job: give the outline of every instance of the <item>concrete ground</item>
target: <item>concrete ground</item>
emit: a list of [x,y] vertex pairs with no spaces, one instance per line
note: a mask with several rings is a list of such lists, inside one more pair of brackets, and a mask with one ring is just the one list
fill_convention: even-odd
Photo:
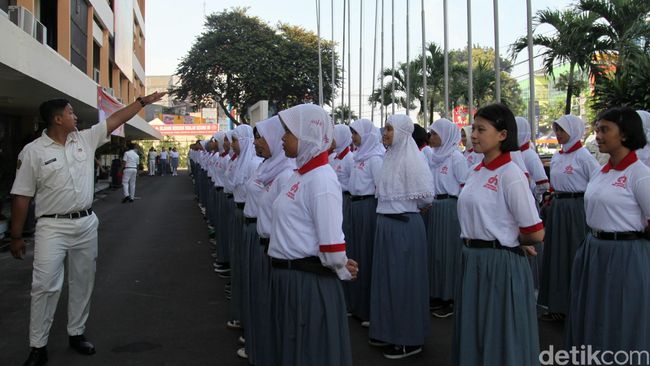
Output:
[[[99,243],[96,282],[86,336],[96,344],[97,352],[94,356],[81,356],[68,347],[66,328],[67,288],[61,295],[48,346],[50,365],[111,365],[248,365],[246,361],[236,357],[239,333],[225,328],[229,312],[223,289],[227,281],[217,277],[212,269],[212,260],[207,229],[194,198],[190,177],[183,171],[180,176],[151,177],[143,176],[138,178],[135,202],[122,204],[120,190],[106,190],[99,193],[93,207],[100,220]],[[29,245],[27,257],[21,261],[13,259],[8,251],[0,252],[0,365],[21,365],[29,353],[28,335],[31,273],[33,247]],[[404,360],[392,361],[384,358],[379,350],[367,344],[367,329],[361,327],[359,321],[350,318],[350,327],[354,365],[449,365],[454,318],[440,319],[431,317],[431,333],[421,354]],[[541,350],[547,349],[550,343],[558,347],[562,344],[563,325],[540,323]]]

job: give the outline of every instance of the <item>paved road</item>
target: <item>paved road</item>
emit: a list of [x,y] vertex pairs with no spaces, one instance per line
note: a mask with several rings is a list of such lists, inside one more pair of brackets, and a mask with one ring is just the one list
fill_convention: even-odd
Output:
[[[80,356],[67,347],[66,321],[67,289],[62,294],[48,344],[50,366],[103,365],[233,365],[244,366],[248,363],[235,355],[239,333],[225,329],[225,323],[228,319],[228,304],[223,291],[226,282],[213,274],[206,226],[194,200],[190,178],[183,173],[176,177],[139,177],[136,194],[140,199],[133,203],[121,204],[121,192],[108,190],[101,193],[93,206],[100,220],[99,243],[96,283],[86,334],[96,345],[97,353],[92,356]],[[0,366],[21,365],[28,353],[29,296],[31,277],[32,247],[23,261],[14,260],[8,252],[0,252]],[[349,320],[355,365],[449,365],[453,319],[437,319],[431,318],[432,331],[422,354],[406,360],[394,361],[384,359],[379,350],[367,345],[367,331],[354,319]],[[562,326],[540,324],[542,350],[549,344],[562,345]]]

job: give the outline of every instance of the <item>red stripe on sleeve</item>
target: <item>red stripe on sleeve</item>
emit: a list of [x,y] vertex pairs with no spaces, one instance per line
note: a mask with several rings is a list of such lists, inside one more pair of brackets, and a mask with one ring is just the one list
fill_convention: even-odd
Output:
[[334,244],[320,245],[319,248],[320,252],[325,253],[329,253],[345,251],[346,249],[346,245],[345,243],[341,243],[339,244]]
[[532,226],[521,228],[520,229],[520,233],[525,234],[530,234],[544,229],[544,226],[542,222]]

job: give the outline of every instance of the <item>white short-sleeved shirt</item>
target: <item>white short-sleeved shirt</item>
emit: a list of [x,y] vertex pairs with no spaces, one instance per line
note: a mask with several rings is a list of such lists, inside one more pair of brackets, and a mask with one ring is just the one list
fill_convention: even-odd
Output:
[[342,192],[335,173],[328,163],[301,174],[298,170],[289,178],[273,204],[273,218],[268,255],[274,258],[283,259],[297,259],[316,256],[321,252],[345,252],[345,240],[342,228]]
[[373,156],[368,159],[363,161],[353,161],[348,188],[351,195],[358,196],[371,195],[375,194],[377,180],[379,177],[383,160],[380,156]]
[[225,191],[225,173],[230,161],[230,156],[226,153],[224,153],[219,155],[220,158],[218,159],[216,167],[215,184],[219,187],[224,187]]
[[166,160],[168,156],[168,152],[166,151],[161,151],[160,155],[160,159]]
[[566,152],[559,152],[554,154],[551,160],[550,171],[550,179],[552,188],[556,191],[563,192],[584,192],[586,188],[591,176],[598,170],[599,166],[596,160],[583,145],[579,142]]
[[139,162],[139,155],[133,150],[129,150],[124,153],[122,161],[123,160],[125,163],[125,168],[137,168],[137,166]]
[[459,196],[458,203],[458,213],[461,229],[461,237],[470,239],[489,240],[498,240],[503,246],[514,247],[519,245],[518,239],[520,232],[525,234],[534,232],[544,229],[526,178],[520,168],[511,161],[510,153],[504,153],[487,165],[482,163],[476,166],[469,174],[464,187]]
[[18,167],[11,194],[34,197],[35,203],[35,214],[37,218],[43,215],[62,214],[76,212],[90,208],[93,202],[94,188],[94,152],[100,146],[109,141],[106,122],[102,121],[88,129],[72,132],[67,137],[65,147],[52,140],[44,130],[41,136],[23,148],[18,157]]
[[521,152],[523,160],[530,175],[531,180],[533,181],[535,185],[539,185],[549,183],[549,180],[544,169],[543,163],[536,152],[532,149],[531,149],[529,144],[527,144],[522,148]]
[[354,164],[353,155],[350,151],[349,146],[340,153],[341,154],[336,155],[330,160],[330,164],[336,173],[343,192],[349,191],[349,182],[352,169]]
[[178,159],[180,155],[178,151],[173,151],[169,153],[171,154],[170,155],[172,159]]
[[259,236],[263,238],[269,238],[271,234],[273,217],[273,203],[280,193],[280,192],[285,186],[289,179],[294,173],[292,169],[288,169],[283,171],[276,176],[274,180],[265,185],[261,193],[258,204],[258,210],[257,231]]
[[638,159],[635,153],[631,151],[615,168],[609,163],[594,174],[587,187],[584,199],[587,225],[594,230],[609,232],[644,231],[650,222],[650,169]]
[[224,192],[227,193],[233,194],[234,187],[231,186],[229,182],[229,176],[230,174],[234,174],[234,168],[237,157],[236,156],[231,156],[226,162],[224,170]]
[[443,163],[439,164],[432,170],[434,182],[435,195],[446,194],[455,196],[459,195],[461,188],[464,184],[469,170],[466,159],[463,156],[460,151],[454,151]]
[[482,153],[478,153],[472,148],[470,148],[463,153],[464,157],[466,158],[468,167],[473,167],[481,162],[483,158],[483,154]]
[[156,159],[157,155],[156,151],[149,151],[148,155],[148,159],[152,161]]
[[246,180],[244,183],[235,185],[233,188],[234,201],[238,203],[245,203],[247,200],[247,194],[246,181],[252,176],[254,172],[262,161],[259,157],[255,156],[244,166],[246,167],[240,167],[246,169],[246,175],[245,173]]

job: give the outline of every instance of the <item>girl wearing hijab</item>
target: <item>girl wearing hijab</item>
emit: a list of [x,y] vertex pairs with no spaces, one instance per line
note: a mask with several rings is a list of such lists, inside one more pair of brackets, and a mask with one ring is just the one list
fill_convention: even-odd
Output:
[[371,345],[379,346],[384,345],[383,356],[390,359],[399,359],[420,353],[429,329],[429,302],[426,235],[420,209],[429,206],[433,199],[433,179],[427,166],[411,135],[414,129],[412,120],[407,115],[394,115],[387,118],[382,142],[388,149],[381,171],[377,187],[378,204],[377,209],[377,223],[374,244],[369,337]]
[[429,211],[428,232],[430,296],[433,300],[434,316],[441,318],[445,318],[453,314],[453,302],[456,277],[462,244],[457,212],[457,200],[468,173],[467,161],[457,147],[461,137],[459,128],[453,123],[446,119],[439,119],[430,127],[432,152],[431,162],[435,191],[435,198],[432,207]]
[[289,179],[273,203],[273,217],[268,254],[271,258],[271,313],[274,347],[274,365],[352,365],[346,308],[340,280],[354,279],[358,270],[356,262],[347,258],[345,250],[345,240],[342,230],[342,195],[336,174],[328,163],[328,150],[333,137],[333,125],[326,111],[317,105],[304,104],[279,112],[279,117],[285,128],[283,146],[286,156],[296,159],[297,170]]
[[552,126],[562,149],[552,157],[550,169],[551,185],[553,192],[550,204],[545,210],[545,225],[548,231],[544,241],[544,254],[538,303],[548,311],[540,316],[541,321],[563,321],[569,309],[569,301],[571,278],[571,269],[577,249],[583,242],[588,232],[588,228],[585,220],[584,201],[584,192],[593,173],[598,170],[598,163],[581,142],[585,129],[585,122],[577,116],[566,115],[559,118]]
[[363,326],[368,327],[370,307],[370,294],[372,273],[373,243],[375,233],[377,201],[375,197],[377,183],[385,149],[381,143],[379,130],[370,120],[360,119],[351,123],[352,141],[358,148],[353,157],[354,163],[350,176],[349,186],[350,196],[350,229],[350,236],[348,240],[348,255],[358,261],[362,270],[357,280],[349,283],[349,302],[350,312],[361,321]]
[[[642,110],[637,110],[637,112],[641,118],[644,132],[647,141],[650,141],[650,112]],[[650,144],[646,144],[645,146],[637,150],[636,154],[641,161],[648,166],[650,166]]]
[[473,146],[471,138],[472,130],[472,126],[464,126],[461,130],[461,141],[465,149],[463,154],[467,161],[468,167],[472,167],[479,163],[483,159],[483,155],[476,152]]
[[530,126],[527,120],[522,117],[516,117],[518,136],[518,142],[524,163],[532,181],[532,190],[537,202],[541,201],[542,194],[548,190],[550,186],[548,177],[547,176],[542,162],[531,143],[531,135]]
[[573,265],[571,287],[570,311],[566,329],[568,346],[583,347],[588,344],[595,350],[606,350],[613,353],[646,350],[646,361],[632,361],[628,364],[646,364],[650,341],[650,254],[650,169],[638,159],[635,151],[643,147],[647,142],[639,116],[632,108],[612,108],[601,113],[596,120],[596,136],[600,151],[610,155],[610,161],[593,174],[587,186],[584,198],[587,224],[592,231],[577,251]]
[[528,246],[543,240],[544,229],[526,178],[520,168],[511,160],[510,151],[518,151],[516,121],[511,111],[503,104],[491,104],[481,108],[476,112],[471,139],[476,150],[484,155],[483,161],[471,170],[458,199],[458,213],[464,245],[462,249],[459,280],[454,301],[455,311],[455,332],[453,340],[453,365],[502,365],[506,366],[539,365],[539,344],[533,281],[526,254],[535,255],[534,248]]
[[262,160],[255,155],[255,149],[253,145],[253,129],[248,125],[239,125],[232,131],[232,148],[236,154],[228,169],[226,186],[232,190],[235,206],[229,241],[231,264],[231,291],[232,297],[231,306],[233,307],[234,319],[241,321],[241,326],[245,329],[250,311],[247,307],[248,284],[248,248],[243,242],[245,219],[243,211],[247,193],[245,184]]
[[257,214],[257,222],[256,229],[259,239],[255,244],[251,243],[250,258],[250,304],[251,312],[250,323],[245,329],[245,351],[248,355],[249,363],[257,366],[274,365],[270,304],[270,265],[269,258],[266,253],[268,247],[272,221],[272,206],[273,202],[295,169],[295,162],[291,159],[287,158],[282,148],[282,138],[284,130],[278,117],[274,116],[270,119],[256,123],[255,148],[259,156],[266,160],[259,166],[254,175],[247,183],[248,195],[244,214],[250,217],[248,209],[256,208]]
[[225,183],[225,175],[227,167],[230,161],[230,143],[225,132],[218,132],[216,138],[219,148],[218,158],[216,162],[214,175],[217,194],[217,222],[221,223],[219,230],[215,230],[215,237],[217,246],[216,251],[215,272],[222,276],[229,276],[230,268],[230,257],[228,241],[228,219],[230,216],[228,200],[224,191]]

